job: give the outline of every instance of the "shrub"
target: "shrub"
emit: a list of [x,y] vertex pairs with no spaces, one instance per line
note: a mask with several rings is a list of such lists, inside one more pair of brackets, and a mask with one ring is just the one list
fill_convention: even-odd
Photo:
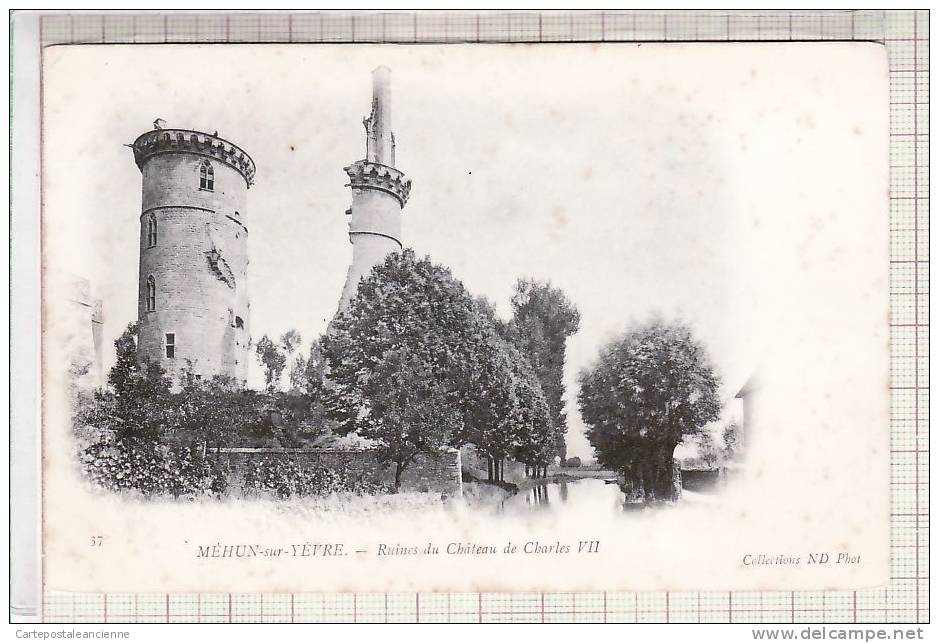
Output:
[[197,496],[211,488],[214,476],[213,465],[198,452],[188,447],[171,447],[130,438],[118,439],[105,438],[91,443],[82,450],[80,456],[81,468],[90,481],[111,491],[135,490],[145,495]]
[[580,457],[575,456],[567,459],[564,463],[564,466],[568,468],[578,468],[582,466],[582,462]]
[[352,479],[336,471],[320,466],[306,467],[291,457],[279,457],[265,456],[248,462],[245,472],[245,489],[264,494],[270,494],[282,499],[294,496],[316,496],[342,492],[349,492],[364,495],[386,493],[390,490],[384,485],[378,484],[362,479]]

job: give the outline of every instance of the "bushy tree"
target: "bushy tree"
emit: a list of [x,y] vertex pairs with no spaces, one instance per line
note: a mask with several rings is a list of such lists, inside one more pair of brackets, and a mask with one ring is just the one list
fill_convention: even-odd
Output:
[[517,442],[521,399],[514,363],[525,359],[500,338],[489,317],[445,267],[432,263],[429,258],[418,259],[412,250],[391,254],[362,281],[349,307],[334,320],[329,334],[322,339],[322,349],[328,363],[328,385],[323,388],[327,413],[336,423],[336,433],[355,432],[376,442],[380,459],[395,466],[397,489],[401,474],[419,453],[435,454],[441,446],[472,443],[491,460],[490,474],[499,477],[497,462],[510,455]]
[[542,388],[549,410],[554,433],[554,447],[551,456],[558,455],[563,462],[566,458],[566,441],[567,422],[564,399],[565,389],[563,379],[567,338],[579,331],[580,313],[563,291],[550,283],[531,279],[519,279],[516,283],[512,303],[513,316],[508,328],[509,336],[530,362]]
[[673,451],[684,435],[692,435],[719,417],[718,378],[704,348],[685,326],[654,322],[633,329],[603,349],[596,365],[580,373],[578,403],[588,429],[587,436],[602,464],[622,472],[635,491],[647,499],[669,499],[675,497]]
[[138,324],[130,323],[114,343],[116,354],[116,361],[108,376],[108,383],[116,395],[120,396],[133,387],[133,381],[138,375],[140,371],[136,354],[137,346]]
[[503,467],[505,458],[511,455],[517,443],[521,427],[518,423],[518,406],[521,402],[518,396],[516,374],[513,369],[513,358],[522,359],[516,352],[513,356],[508,346],[493,333],[473,348],[475,352],[464,361],[466,378],[461,384],[464,413],[464,424],[461,431],[454,437],[454,444],[472,443],[487,459],[489,480],[504,480]]
[[115,342],[116,354],[116,363],[109,373],[108,379],[111,389],[96,392],[91,406],[79,411],[79,420],[110,432],[119,440],[132,439],[154,442],[177,422],[176,409],[170,401],[172,397],[170,380],[158,363],[145,362],[139,365],[136,357],[137,335],[137,324],[130,324]]
[[552,422],[550,410],[539,382],[525,361],[521,361],[516,368],[516,395],[518,402],[513,420],[516,425],[513,456],[515,460],[526,464],[526,473],[535,477],[544,477],[547,472],[547,466],[557,448],[557,438]]
[[[511,323],[506,323],[496,314],[494,304],[484,297],[477,297],[476,302],[478,310],[495,331],[496,336],[492,341],[493,350],[489,354],[492,359],[504,358],[494,372],[503,374],[503,382],[510,394],[502,397],[502,404],[496,406],[492,414],[484,414],[483,418],[491,418],[489,422],[477,422],[466,441],[476,444],[478,449],[487,455],[490,479],[503,480],[502,459],[509,453],[515,460],[526,464],[526,474],[534,476],[546,475],[546,466],[558,449],[558,437],[542,385],[526,353],[516,345]],[[499,422],[492,422],[500,419],[504,422],[501,429]]]
[[187,384],[175,395],[173,404],[177,413],[176,426],[168,438],[176,442],[197,446],[204,452],[209,449],[235,444],[249,430],[273,433],[266,410],[271,404],[270,399],[252,390],[243,388],[235,378],[217,375],[206,381],[187,377]]
[[302,360],[302,372],[297,374],[297,387],[302,390],[315,401],[322,397],[324,384],[327,380],[327,361],[323,351],[323,345],[324,337],[321,336],[311,344],[309,356]]

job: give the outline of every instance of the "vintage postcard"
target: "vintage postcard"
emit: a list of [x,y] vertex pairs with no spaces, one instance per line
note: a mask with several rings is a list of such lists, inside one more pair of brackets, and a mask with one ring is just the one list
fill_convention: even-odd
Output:
[[888,72],[883,46],[867,43],[609,44],[534,45],[259,45],[61,46],[44,49],[42,74],[43,458],[43,577],[45,588],[74,591],[501,591],[857,589],[881,584],[888,578]]

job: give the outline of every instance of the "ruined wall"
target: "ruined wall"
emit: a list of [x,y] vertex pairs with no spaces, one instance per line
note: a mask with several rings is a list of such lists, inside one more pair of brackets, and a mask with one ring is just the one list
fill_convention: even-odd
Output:
[[[374,452],[369,450],[321,449],[228,448],[220,450],[219,457],[233,468],[233,482],[240,486],[244,478],[245,467],[250,460],[264,457],[291,458],[303,466],[322,467],[356,478],[378,483],[394,483],[394,468],[381,468]],[[421,453],[402,474],[402,491],[434,492],[450,496],[462,496],[460,452],[454,449],[442,450],[436,457]]]
[[[216,374],[229,375],[243,382],[247,376],[250,321],[247,282],[248,259],[246,213],[248,183],[242,171],[206,154],[185,150],[164,151],[160,146],[148,156],[139,159],[143,179],[138,290],[138,358],[158,361],[169,374],[178,376],[191,362],[193,372],[207,379]],[[200,166],[208,158],[214,172],[213,190],[200,188]],[[148,311],[147,280],[152,276],[156,287],[155,311]],[[167,358],[166,336],[169,332],[175,336],[175,356]],[[157,241],[152,245],[149,234],[151,219],[156,222]]]

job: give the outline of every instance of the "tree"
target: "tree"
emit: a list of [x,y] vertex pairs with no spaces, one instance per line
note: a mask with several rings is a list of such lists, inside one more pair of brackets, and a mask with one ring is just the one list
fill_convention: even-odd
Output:
[[256,351],[257,357],[264,369],[266,387],[269,392],[273,392],[276,389],[287,362],[287,358],[282,347],[275,343],[265,333],[256,345]]
[[289,373],[289,388],[293,391],[301,391],[305,389],[306,385],[307,359],[302,355],[298,355],[294,360]]
[[512,301],[513,317],[509,325],[508,332],[512,340],[529,360],[540,383],[548,405],[554,432],[555,447],[551,455],[558,455],[563,462],[566,458],[565,436],[567,429],[564,395],[565,389],[563,381],[566,344],[567,338],[578,332],[580,321],[579,311],[560,289],[552,286],[550,282],[543,282],[532,279],[518,279]]
[[130,324],[114,343],[116,351],[116,361],[109,373],[108,380],[112,390],[96,392],[92,406],[82,414],[82,421],[114,434],[117,440],[139,439],[148,442],[156,441],[176,424],[176,409],[170,402],[172,395],[170,382],[161,366],[157,363],[148,362],[138,363],[136,354],[137,342],[137,324]]
[[286,354],[286,363],[290,364],[289,377],[289,385],[291,389],[299,388],[302,382],[303,374],[305,367],[305,359],[301,354],[294,358],[295,351],[299,348],[302,343],[302,338],[299,332],[294,329],[290,329],[281,336],[279,341]]
[[328,363],[329,383],[322,389],[328,416],[336,422],[336,432],[340,434],[356,433],[376,442],[381,461],[395,464],[395,490],[400,488],[401,474],[420,452],[433,453],[456,433],[462,420],[453,373],[467,349],[461,346],[460,333],[468,334],[474,311],[473,303],[459,282],[453,279],[448,270],[433,264],[427,258],[418,260],[412,251],[391,254],[362,281],[347,309],[334,320],[331,332],[322,339],[322,349]]
[[110,390],[98,391],[89,405],[79,412],[76,424],[93,427],[98,435],[81,449],[81,462],[86,474],[94,481],[110,489],[134,489],[143,493],[169,493],[175,496],[197,493],[207,484],[212,472],[208,463],[204,461],[201,449],[194,450],[188,445],[172,444],[171,437],[177,433],[182,415],[178,395],[172,392],[169,380],[158,363],[138,363],[136,358],[137,326],[131,323],[115,342],[116,362],[109,373]]
[[694,435],[706,424],[718,418],[721,406],[717,393],[719,381],[704,347],[693,338],[689,329],[681,325],[668,325],[657,321],[633,329],[603,349],[596,364],[580,373],[578,403],[588,429],[587,436],[602,464],[622,472],[633,489],[648,500],[673,498],[675,494],[673,451],[684,435]]
[[217,375],[206,381],[201,381],[194,378],[187,378],[187,384],[175,395],[174,404],[178,414],[175,441],[197,447],[204,453],[210,449],[237,444],[243,431],[257,431],[263,426],[269,427],[269,421],[265,412],[268,402],[257,392],[241,387],[235,378]]
[[558,450],[558,437],[542,385],[528,357],[514,340],[512,325],[499,318],[491,301],[484,297],[476,297],[477,310],[488,322],[497,333],[492,345],[499,349],[491,355],[495,357],[501,355],[504,359],[500,367],[510,375],[507,384],[511,389],[511,396],[503,398],[501,407],[491,416],[493,420],[508,419],[507,430],[503,430],[497,422],[475,421],[475,433],[467,441],[477,444],[477,448],[487,454],[489,462],[489,479],[503,481],[502,460],[508,452],[514,459],[526,464],[526,474],[537,477],[545,474],[548,462]]
[[489,318],[448,269],[425,258],[419,260],[411,249],[390,255],[363,280],[350,304],[333,322],[331,332],[320,342],[330,373],[322,394],[328,416],[335,421],[337,434],[355,432],[374,441],[382,460],[395,466],[397,490],[401,475],[419,453],[435,454],[441,446],[472,443],[490,459],[490,476],[499,477],[500,461],[510,454],[514,445],[519,402],[512,358],[523,359],[496,332]]
[[394,465],[394,491],[400,490],[402,473],[421,452],[432,455],[448,444],[450,437],[458,431],[462,423],[460,411],[446,381],[437,380],[427,362],[409,347],[405,346],[388,354],[379,366],[369,391],[369,419],[359,431],[362,436],[377,441],[377,454],[380,462]]
[[311,344],[309,355],[303,362],[303,373],[299,374],[300,388],[306,392],[315,402],[322,397],[322,390],[327,378],[327,361],[324,352],[323,345],[324,337],[321,337]]
[[549,408],[540,384],[527,362],[520,360],[515,368],[517,408],[514,420],[516,428],[515,433],[514,459],[525,464],[527,474],[536,477],[545,477],[548,463],[556,450],[556,437]]
[[740,446],[739,441],[739,429],[736,423],[730,423],[724,428],[722,433],[723,447],[721,452],[722,458],[726,461],[734,460],[738,454]]
[[702,431],[698,438],[698,449],[701,460],[708,469],[712,468],[719,461],[720,457],[713,435],[710,431]]
[[119,396],[131,388],[131,383],[140,371],[136,355],[138,328],[137,323],[130,323],[114,343],[116,354],[116,362],[109,372],[108,383],[113,389],[115,394]]
[[479,341],[473,348],[474,353],[463,362],[468,376],[459,387],[461,391],[465,418],[462,431],[454,437],[454,444],[472,443],[488,460],[488,480],[504,480],[503,468],[505,458],[511,455],[516,444],[521,426],[518,406],[521,401],[517,396],[518,384],[513,361],[522,359],[518,353],[493,333],[489,333],[483,341]]
[[302,338],[299,332],[294,329],[290,329],[280,337],[280,344],[284,349],[288,355],[292,355],[302,342]]
[[93,399],[85,401],[76,416],[75,429],[80,445],[82,467],[91,479],[110,489],[134,489],[146,494],[167,493],[177,496],[207,492],[223,493],[227,487],[227,473],[223,464],[208,454],[222,446],[296,446],[304,440],[315,439],[322,429],[320,422],[312,422],[311,401],[305,391],[270,391],[266,394],[246,389],[234,378],[217,375],[207,380],[198,379],[190,370],[181,380],[183,387],[174,392],[159,363],[136,362],[136,325],[130,325],[115,343],[117,360],[109,375],[110,390],[96,391]]

